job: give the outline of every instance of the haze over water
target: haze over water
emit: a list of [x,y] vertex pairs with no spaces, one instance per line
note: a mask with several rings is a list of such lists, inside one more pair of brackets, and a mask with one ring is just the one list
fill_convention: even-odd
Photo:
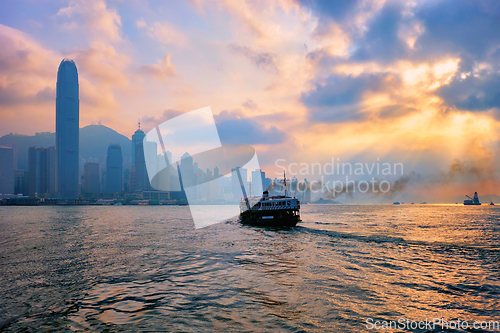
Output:
[[268,229],[243,226],[233,220],[195,231],[187,207],[172,206],[70,207],[2,207],[0,211],[0,251],[1,263],[0,324],[5,331],[34,330],[102,330],[227,331],[283,331],[308,332],[365,330],[365,320],[369,317],[385,320],[396,320],[403,317],[413,320],[442,317],[446,320],[499,320],[500,298],[500,223],[500,206],[469,207],[450,205],[309,205],[302,208],[303,222],[291,229]]

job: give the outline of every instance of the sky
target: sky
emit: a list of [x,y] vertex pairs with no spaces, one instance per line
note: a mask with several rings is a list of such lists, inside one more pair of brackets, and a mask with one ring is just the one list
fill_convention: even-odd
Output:
[[32,134],[55,130],[55,89],[57,69],[62,58],[72,58],[78,67],[80,88],[80,126],[101,123],[131,138],[139,119],[144,130],[182,113],[211,106],[223,142],[251,144],[256,148],[261,166],[271,174],[281,172],[275,161],[283,158],[287,163],[327,163],[334,158],[341,162],[362,163],[387,162],[404,164],[405,181],[418,193],[432,192],[442,196],[475,192],[499,194],[500,42],[500,1],[419,1],[269,0],[265,1],[199,0],[182,1],[110,0],[42,1],[0,1],[0,136],[10,133]]

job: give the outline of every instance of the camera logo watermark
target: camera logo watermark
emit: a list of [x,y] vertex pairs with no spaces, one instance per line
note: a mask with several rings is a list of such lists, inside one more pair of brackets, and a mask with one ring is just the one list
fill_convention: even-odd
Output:
[[[179,191],[184,193],[196,228],[202,228],[232,218],[240,213],[239,204],[206,204],[207,193],[211,192],[220,178],[233,173],[239,168],[250,170],[260,169],[257,155],[253,147],[241,144],[237,145],[222,144],[210,106],[200,109],[179,115],[160,124],[149,131],[143,140],[143,144],[145,163],[150,184],[155,189],[161,191],[168,191],[177,186]],[[252,181],[254,187],[254,193],[262,194],[262,185]],[[234,194],[234,198],[243,198],[243,189],[239,187],[239,192]],[[198,170],[206,170],[208,174],[201,178]],[[172,158],[171,151],[177,152],[176,158]],[[212,177],[206,176],[210,173]]]

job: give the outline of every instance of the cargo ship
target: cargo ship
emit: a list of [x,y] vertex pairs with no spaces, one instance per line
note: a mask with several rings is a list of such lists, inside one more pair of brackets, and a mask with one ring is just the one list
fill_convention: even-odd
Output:
[[467,199],[464,200],[464,205],[481,205],[480,201],[479,201],[477,192],[475,192],[473,198],[469,197],[471,196],[466,195]]
[[286,178],[284,174],[284,190],[284,195],[270,196],[268,190],[264,191],[262,197],[258,198],[251,198],[247,197],[240,174],[238,169],[237,171],[244,198],[240,201],[240,223],[248,225],[270,227],[295,227],[300,220],[300,203],[299,199],[287,195],[286,186]]

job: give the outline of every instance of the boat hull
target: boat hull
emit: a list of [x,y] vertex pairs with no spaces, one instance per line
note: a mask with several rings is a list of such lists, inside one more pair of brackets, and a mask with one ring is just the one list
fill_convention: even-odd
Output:
[[300,215],[295,214],[293,210],[270,211],[248,210],[240,213],[240,222],[243,224],[255,226],[280,227],[295,227],[300,220]]

